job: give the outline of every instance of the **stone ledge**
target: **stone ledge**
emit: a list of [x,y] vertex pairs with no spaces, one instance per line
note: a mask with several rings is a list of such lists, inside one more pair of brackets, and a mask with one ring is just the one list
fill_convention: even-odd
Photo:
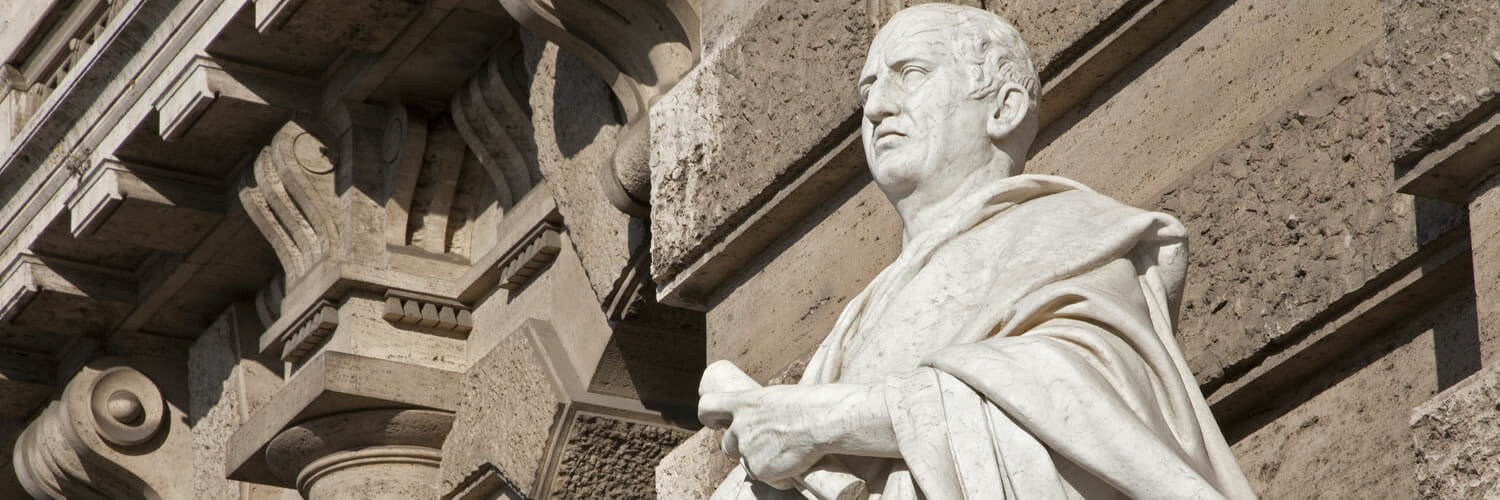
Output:
[[319,416],[362,409],[391,408],[424,408],[451,412],[458,408],[459,394],[451,389],[458,386],[461,373],[337,352],[323,352],[305,363],[270,400],[229,437],[225,452],[225,469],[231,479],[279,486],[276,478],[267,467],[264,456],[265,448],[275,436],[290,425]]

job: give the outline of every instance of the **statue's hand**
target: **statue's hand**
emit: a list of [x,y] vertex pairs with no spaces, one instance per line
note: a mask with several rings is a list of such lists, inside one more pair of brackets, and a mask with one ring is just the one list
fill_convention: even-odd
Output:
[[894,435],[879,386],[852,384],[818,384],[814,385],[786,385],[734,392],[712,392],[703,394],[699,404],[700,421],[713,428],[728,428],[722,442],[725,453],[733,458],[739,458],[749,474],[757,480],[774,484],[786,484],[786,480],[805,472],[821,457],[828,454],[849,454],[871,456],[897,456]]

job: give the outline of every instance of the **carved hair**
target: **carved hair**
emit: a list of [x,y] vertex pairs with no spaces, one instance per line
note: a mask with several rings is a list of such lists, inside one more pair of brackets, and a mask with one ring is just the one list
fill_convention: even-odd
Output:
[[958,20],[951,28],[955,60],[968,63],[965,69],[973,80],[969,97],[977,100],[995,97],[1004,83],[1013,82],[1025,89],[1028,95],[1028,112],[1033,115],[1038,111],[1040,100],[1039,76],[1033,64],[1030,50],[1015,27],[999,15],[972,7],[940,3],[929,3],[908,8],[894,15],[889,24],[894,24],[905,17],[929,13]]

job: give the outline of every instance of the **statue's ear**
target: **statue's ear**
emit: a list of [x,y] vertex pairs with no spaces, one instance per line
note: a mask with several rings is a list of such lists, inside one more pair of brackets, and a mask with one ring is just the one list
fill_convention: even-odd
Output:
[[1024,88],[1014,83],[1005,83],[998,91],[994,102],[996,108],[987,122],[987,132],[991,140],[998,143],[1020,127],[1028,112],[1030,98]]

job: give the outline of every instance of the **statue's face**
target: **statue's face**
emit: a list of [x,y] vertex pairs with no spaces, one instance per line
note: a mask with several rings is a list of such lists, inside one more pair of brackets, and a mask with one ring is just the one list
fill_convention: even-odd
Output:
[[874,178],[883,190],[894,199],[904,198],[921,185],[948,190],[975,168],[986,166],[996,151],[986,132],[985,119],[994,109],[989,103],[969,98],[972,77],[955,57],[949,44],[951,34],[942,17],[930,15],[904,19],[883,28],[872,45],[860,78],[859,89],[863,103],[864,117],[861,130],[867,160]]

